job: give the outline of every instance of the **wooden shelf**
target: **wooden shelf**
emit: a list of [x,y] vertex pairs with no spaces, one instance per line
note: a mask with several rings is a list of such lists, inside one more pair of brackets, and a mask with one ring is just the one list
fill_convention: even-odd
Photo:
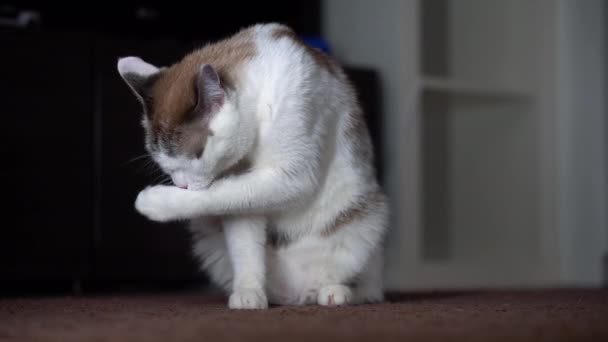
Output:
[[426,77],[422,79],[422,89],[426,91],[444,92],[450,94],[480,97],[498,98],[507,100],[528,101],[532,100],[533,96],[532,94],[522,91],[499,87],[491,85],[461,81],[437,78]]

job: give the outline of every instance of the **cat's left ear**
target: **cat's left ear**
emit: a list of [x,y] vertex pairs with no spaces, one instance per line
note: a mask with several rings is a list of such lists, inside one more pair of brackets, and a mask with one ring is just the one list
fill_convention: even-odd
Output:
[[126,82],[143,105],[146,106],[146,101],[149,97],[149,93],[151,90],[154,83],[158,78],[159,73],[161,69],[144,61],[138,57],[125,57],[118,60],[117,68],[120,75],[123,79]]
[[221,82],[219,76],[214,68],[210,64],[205,64],[200,67],[196,83],[197,89],[198,102],[196,108],[196,112],[200,114],[208,114],[218,109],[223,105],[225,94],[223,89],[221,86]]

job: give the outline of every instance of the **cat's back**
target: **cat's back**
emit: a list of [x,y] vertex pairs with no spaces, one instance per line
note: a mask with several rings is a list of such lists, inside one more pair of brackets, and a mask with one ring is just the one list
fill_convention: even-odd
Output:
[[229,37],[206,45],[189,53],[178,63],[172,66],[165,81],[174,86],[178,83],[188,85],[197,72],[200,65],[206,63],[212,65],[217,71],[224,85],[232,89],[247,87],[261,87],[273,84],[285,90],[285,86],[292,87],[310,77],[321,73],[329,75],[340,76],[341,71],[337,64],[326,54],[305,44],[290,27],[276,23],[264,23],[246,27]]
[[259,24],[250,28],[254,33],[257,50],[254,60],[258,69],[267,74],[276,76],[284,79],[301,77],[305,78],[310,77],[342,77],[342,71],[336,62],[329,56],[321,51],[306,44],[290,27],[277,23]]
[[236,87],[248,63],[258,54],[257,41],[256,36],[257,34],[255,26],[242,30],[231,36],[222,40],[208,44],[188,54],[178,63],[172,67],[173,74],[177,76],[182,75],[196,75],[201,64],[209,64],[213,66],[222,80],[223,85],[232,88]]

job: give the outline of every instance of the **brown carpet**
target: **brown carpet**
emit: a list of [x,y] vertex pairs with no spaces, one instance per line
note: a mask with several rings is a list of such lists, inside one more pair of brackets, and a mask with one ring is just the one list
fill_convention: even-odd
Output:
[[21,298],[0,299],[0,340],[15,341],[243,341],[255,340],[296,342],[294,341],[370,341],[389,340],[412,341],[440,340],[447,341],[574,341],[582,340],[608,341],[608,290],[551,290],[547,291],[530,291],[412,294],[391,295],[385,304],[331,308],[311,307],[274,307],[266,311],[248,312],[227,310],[223,298],[190,294],[162,295],[37,298],[33,299]]

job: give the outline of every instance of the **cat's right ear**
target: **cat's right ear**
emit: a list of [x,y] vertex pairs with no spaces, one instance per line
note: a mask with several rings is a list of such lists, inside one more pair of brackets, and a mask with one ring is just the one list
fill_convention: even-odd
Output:
[[125,57],[118,60],[117,68],[120,75],[128,85],[141,103],[146,106],[146,101],[149,97],[149,93],[151,90],[154,83],[158,78],[159,73],[161,69],[144,61],[140,57]]

